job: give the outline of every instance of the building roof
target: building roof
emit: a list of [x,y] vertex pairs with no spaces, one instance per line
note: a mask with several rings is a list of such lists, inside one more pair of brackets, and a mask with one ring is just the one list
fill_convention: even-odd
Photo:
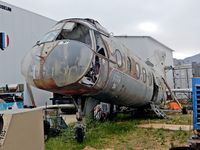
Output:
[[0,9],[2,8],[6,8],[6,10],[12,11],[12,8],[7,9],[9,8],[7,7],[13,7],[21,10],[22,11],[23,11],[34,14],[35,15],[45,18],[49,20],[55,21],[56,23],[56,20],[50,18],[36,13],[25,9],[23,8],[21,8],[17,6],[11,4],[0,0],[0,6],[1,4]]
[[123,36],[116,36],[114,37],[121,38],[146,38],[151,40],[155,42],[169,50],[173,52],[174,50],[168,47],[162,43],[155,39],[150,36],[131,36],[123,35],[125,36],[121,35]]

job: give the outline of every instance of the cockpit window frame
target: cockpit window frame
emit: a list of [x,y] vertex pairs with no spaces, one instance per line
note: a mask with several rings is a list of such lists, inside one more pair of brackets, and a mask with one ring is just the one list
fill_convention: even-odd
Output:
[[[73,29],[76,24],[75,22],[69,22],[71,21],[67,22],[62,26],[62,31],[63,29],[66,30],[71,30],[69,31],[73,30]],[[71,29],[67,28],[65,28],[67,24],[71,24],[70,23],[72,24]]]
[[[106,46],[104,42],[105,42],[102,37],[102,34],[99,32],[95,30],[92,32],[94,32],[94,36],[95,44],[96,44],[95,51],[101,55],[107,58],[108,56]],[[103,55],[101,52],[102,50],[104,53]]]
[[[53,31],[47,32],[39,42],[36,43],[36,45],[39,45],[44,43],[49,43],[49,42],[52,42],[55,41],[55,40],[60,33],[61,31],[61,29],[58,29],[58,30],[52,30]],[[56,33],[56,34],[52,40],[45,40],[45,41],[42,41],[42,39],[44,39],[45,36],[47,36],[49,33],[55,32],[55,31],[60,31]],[[42,41],[42,42],[41,41]]]
[[[90,44],[88,44],[78,40],[77,41],[81,42],[89,46],[91,47],[89,48],[93,48],[93,42],[92,38],[91,31],[92,30],[88,25],[78,21],[74,21],[68,20],[70,21],[63,22],[59,22],[55,25],[54,26],[50,31],[45,34],[44,35],[41,39],[41,40],[36,43],[36,45],[40,45],[40,44],[52,42],[56,41],[56,40],[61,32],[62,32],[63,28],[63,26],[64,28],[66,24],[70,22],[77,24],[80,24],[86,27],[87,29],[88,27],[88,33],[90,37]],[[47,40],[40,42],[45,36],[52,32],[56,32],[54,31],[59,31],[52,40]],[[54,29],[54,27],[58,25],[58,24],[62,24],[63,25],[59,28]],[[68,39],[62,39],[64,40],[68,40]],[[69,40],[73,40],[74,39],[70,39]]]
[[[78,23],[82,24],[89,27],[87,28],[91,28],[90,29],[100,33],[102,35],[107,36],[105,37],[110,37],[110,35],[108,31],[96,21],[94,19],[94,23],[91,22],[87,19],[73,18],[69,19],[61,20],[61,21],[57,23],[69,22],[69,21]],[[97,26],[101,26],[101,28],[96,26],[97,22],[99,25]]]
[[[64,22],[60,22],[56,24],[50,29],[49,33],[50,32],[55,30],[59,30],[62,29],[65,24]],[[60,24],[62,24],[61,27],[57,28],[54,28]]]
[[121,51],[118,49],[116,49],[114,53],[116,63],[119,68],[121,68],[123,65],[123,57]]

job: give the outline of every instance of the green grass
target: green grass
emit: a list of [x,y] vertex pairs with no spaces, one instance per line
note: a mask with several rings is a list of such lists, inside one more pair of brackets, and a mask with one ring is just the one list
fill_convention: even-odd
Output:
[[184,125],[192,125],[192,118],[191,113],[184,115],[183,115],[179,113],[171,113],[167,115],[168,117],[167,119],[163,119],[155,118],[148,117],[147,119],[141,119],[141,121],[143,124],[146,123],[164,123],[169,124]]
[[46,150],[79,150],[83,149],[87,146],[99,149],[108,148],[112,148],[116,150],[121,150],[128,149],[126,150],[143,149],[168,149],[173,146],[179,146],[186,145],[187,141],[191,134],[191,132],[181,131],[171,131],[160,129],[145,129],[137,127],[139,124],[151,122],[152,123],[160,123],[166,122],[176,124],[188,124],[191,120],[191,114],[185,115],[176,114],[174,117],[170,116],[172,118],[168,120],[164,119],[152,118],[138,118],[134,119],[128,115],[118,115],[116,119],[113,121],[100,122],[89,119],[86,119],[87,128],[86,133],[86,138],[82,144],[78,144],[74,139],[73,127],[71,125],[68,129],[58,136],[53,138],[49,138],[46,143]]

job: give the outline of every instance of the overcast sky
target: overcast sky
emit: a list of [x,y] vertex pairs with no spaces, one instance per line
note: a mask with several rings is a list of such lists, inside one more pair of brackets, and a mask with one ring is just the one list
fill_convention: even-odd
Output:
[[195,54],[200,53],[200,0],[1,0],[9,3],[34,12],[53,19],[55,20],[59,20],[67,18],[77,17],[92,18],[97,20],[105,27],[111,32],[115,35],[122,35],[151,36],[162,43],[174,50],[175,50],[174,55],[175,58],[184,58]]

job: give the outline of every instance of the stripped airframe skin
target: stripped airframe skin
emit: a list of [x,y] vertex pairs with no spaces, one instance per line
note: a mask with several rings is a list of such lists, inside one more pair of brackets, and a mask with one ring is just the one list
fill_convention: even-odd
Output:
[[165,90],[162,81],[162,77],[155,72],[152,66],[148,65],[134,54],[134,53],[123,45],[114,37],[107,32],[97,21],[90,19],[83,19],[76,18],[72,19],[67,19],[59,22],[42,38],[24,58],[22,62],[22,72],[27,82],[36,87],[45,90],[65,95],[91,97],[103,102],[126,106],[137,107],[146,105],[153,101],[155,103],[160,103],[163,99]]

